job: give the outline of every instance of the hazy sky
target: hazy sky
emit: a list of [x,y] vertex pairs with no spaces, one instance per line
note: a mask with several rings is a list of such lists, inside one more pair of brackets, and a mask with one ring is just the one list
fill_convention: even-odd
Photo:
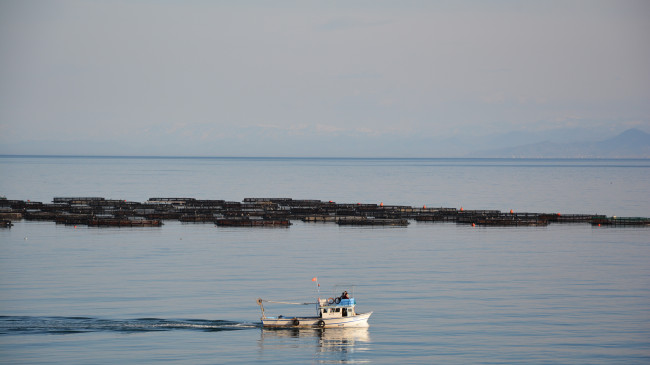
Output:
[[385,155],[416,155],[424,152],[409,147],[453,137],[481,136],[514,131],[535,131],[565,128],[588,128],[618,133],[633,126],[650,133],[650,1],[198,1],[163,0],[105,1],[0,1],[0,143],[5,153],[20,152],[20,143],[38,140],[43,147],[58,141],[77,154],[114,153],[229,155],[374,155],[381,144]]

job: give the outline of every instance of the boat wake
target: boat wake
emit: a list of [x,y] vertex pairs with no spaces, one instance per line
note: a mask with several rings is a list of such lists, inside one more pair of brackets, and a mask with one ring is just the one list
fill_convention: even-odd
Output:
[[181,330],[196,330],[208,332],[229,331],[256,328],[260,328],[260,323],[246,323],[222,320],[186,319],[175,319],[143,318],[128,320],[119,320],[82,317],[45,317],[23,316],[0,316],[0,335],[33,334],[68,334],[94,332],[147,332]]

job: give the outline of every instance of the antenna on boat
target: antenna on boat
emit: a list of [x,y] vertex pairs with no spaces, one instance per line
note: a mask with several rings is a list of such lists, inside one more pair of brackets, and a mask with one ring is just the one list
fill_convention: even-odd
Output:
[[312,282],[316,282],[317,284],[318,297],[320,298],[320,283],[319,285],[317,277],[313,277],[312,280]]

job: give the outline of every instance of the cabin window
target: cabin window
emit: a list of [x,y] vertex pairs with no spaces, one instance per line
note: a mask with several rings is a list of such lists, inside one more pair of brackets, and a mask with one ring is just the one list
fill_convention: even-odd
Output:
[[335,310],[337,313],[341,311],[341,308],[336,308]]

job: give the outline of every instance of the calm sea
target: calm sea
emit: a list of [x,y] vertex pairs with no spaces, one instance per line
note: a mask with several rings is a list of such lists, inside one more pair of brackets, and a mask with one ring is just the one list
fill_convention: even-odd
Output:
[[[503,363],[648,364],[650,355],[650,228],[601,228],[583,224],[553,224],[546,227],[482,228],[452,224],[411,222],[406,228],[364,228],[296,222],[290,228],[272,229],[228,228],[168,221],[159,228],[91,228],[22,221],[0,232],[0,363],[112,364],[161,362],[203,364],[257,363],[284,364],[327,363],[418,364],[441,363]],[[539,212],[590,213],[623,216],[650,216],[650,160],[368,159],[0,157],[0,194],[8,198],[48,202],[58,196],[94,196],[143,202],[152,197],[188,197],[240,201],[247,197],[284,197],[354,203],[378,203]],[[256,298],[302,301],[329,296],[353,287],[359,311],[375,311],[366,330],[262,330]],[[267,306],[268,314],[311,314],[313,307]],[[320,292],[311,279],[317,276],[321,285]]]

